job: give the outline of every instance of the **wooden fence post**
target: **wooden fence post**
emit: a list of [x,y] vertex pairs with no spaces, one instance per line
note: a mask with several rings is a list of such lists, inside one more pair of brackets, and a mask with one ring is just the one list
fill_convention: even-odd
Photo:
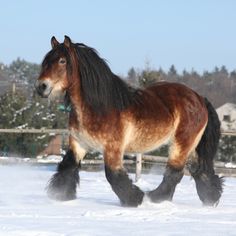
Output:
[[140,153],[136,155],[136,171],[135,180],[136,182],[140,179],[141,175],[142,167],[142,154]]
[[16,84],[17,83],[13,82],[12,87],[12,93],[15,94],[16,90]]

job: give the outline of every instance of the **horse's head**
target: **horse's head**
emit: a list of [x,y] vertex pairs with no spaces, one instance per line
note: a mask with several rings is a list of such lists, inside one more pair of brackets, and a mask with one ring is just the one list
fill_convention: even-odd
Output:
[[58,94],[62,93],[68,89],[69,85],[69,77],[71,73],[71,53],[73,50],[73,44],[68,36],[65,36],[64,43],[59,43],[54,36],[51,39],[52,50],[48,52],[43,61],[41,68],[41,72],[36,82],[36,87],[38,94],[44,97],[52,97]]
[[87,105],[89,108],[98,113],[107,113],[113,110],[121,110],[125,109],[132,104],[136,102],[138,98],[138,94],[135,89],[131,89],[127,84],[111,71],[106,61],[99,56],[95,49],[81,43],[72,43],[69,37],[65,36],[64,43],[59,43],[54,36],[51,40],[52,50],[48,52],[43,61],[40,75],[36,83],[36,88],[39,94],[43,97],[53,97],[58,94],[66,92],[65,101],[69,102],[73,101],[75,103],[81,102],[81,104]]

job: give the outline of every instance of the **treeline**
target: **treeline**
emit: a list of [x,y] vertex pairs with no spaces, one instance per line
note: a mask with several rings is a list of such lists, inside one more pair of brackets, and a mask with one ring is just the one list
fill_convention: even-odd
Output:
[[156,82],[161,81],[165,81],[181,83],[186,85],[191,88],[197,92],[201,95],[208,98],[216,108],[228,102],[232,103],[236,103],[236,70],[229,72],[224,65],[220,68],[216,67],[211,71],[206,71],[200,74],[194,70],[190,71],[190,72],[185,70],[181,73],[178,73],[174,65],[173,64],[167,72],[161,69],[152,69],[147,65],[145,69],[141,70],[132,68],[128,71],[127,80],[132,84],[136,86],[142,86],[144,87]]

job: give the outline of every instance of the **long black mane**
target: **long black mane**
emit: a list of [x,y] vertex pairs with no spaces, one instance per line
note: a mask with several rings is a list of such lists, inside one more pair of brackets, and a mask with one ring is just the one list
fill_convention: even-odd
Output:
[[114,109],[121,111],[138,101],[140,95],[139,91],[133,88],[126,83],[111,71],[108,65],[104,59],[100,58],[96,50],[83,44],[79,43],[74,45],[76,49],[79,67],[79,71],[82,96],[86,104],[90,106],[92,110],[98,113],[106,113]]

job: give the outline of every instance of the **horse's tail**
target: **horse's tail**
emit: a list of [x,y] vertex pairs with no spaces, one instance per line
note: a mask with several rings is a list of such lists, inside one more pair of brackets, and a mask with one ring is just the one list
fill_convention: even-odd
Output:
[[205,104],[207,108],[208,112],[208,122],[202,137],[196,149],[198,156],[202,163],[203,167],[207,170],[211,172],[214,171],[213,166],[213,160],[216,154],[218,148],[220,136],[221,136],[220,127],[220,121],[216,112],[216,111],[210,102],[205,98]]
[[220,122],[216,111],[210,102],[205,98],[205,104],[208,111],[208,122],[202,137],[196,149],[197,157],[198,155],[197,163],[194,164],[194,168],[190,168],[190,172],[194,178],[196,183],[197,191],[200,198],[204,204],[213,205],[217,204],[220,198],[223,191],[222,184],[223,186],[223,179],[216,175],[214,169],[214,163],[213,161],[216,154],[219,143],[220,135],[221,137],[220,126]]

